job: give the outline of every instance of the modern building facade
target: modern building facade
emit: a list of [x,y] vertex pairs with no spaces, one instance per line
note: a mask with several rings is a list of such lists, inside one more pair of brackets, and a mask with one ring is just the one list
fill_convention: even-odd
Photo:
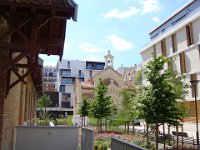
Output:
[[81,82],[83,82],[90,78],[94,75],[100,71],[104,69],[105,63],[106,62],[89,61],[69,60],[63,60],[60,62],[58,62],[57,67],[57,72],[58,76],[57,77],[59,93],[59,109],[57,110],[64,112],[68,112],[66,113],[71,114],[73,113],[74,99],[74,88],[75,80],[77,79]]
[[[174,60],[170,63],[166,64],[165,68],[169,67],[181,73],[186,75],[186,82],[191,85],[190,80],[200,80],[200,0],[192,0],[181,8],[171,16],[165,21],[153,30],[150,33],[151,42],[143,48],[141,52],[142,60],[142,65],[143,69],[148,62],[148,61],[152,59],[152,53],[154,53],[158,56],[163,55]],[[184,120],[186,121],[195,121],[195,97],[194,93],[195,88],[188,88],[189,95],[186,98],[186,102],[190,109],[190,116]],[[199,118],[200,116],[200,82],[196,87],[197,92],[198,110]],[[143,78],[143,84],[146,84],[146,80],[147,79]]]
[[48,66],[44,66],[43,71],[43,79],[44,91],[49,92],[54,92],[58,91],[57,86],[57,69],[56,67]]

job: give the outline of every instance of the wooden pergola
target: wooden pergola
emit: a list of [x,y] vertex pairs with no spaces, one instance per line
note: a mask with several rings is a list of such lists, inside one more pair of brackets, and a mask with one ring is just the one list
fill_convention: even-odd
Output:
[[[41,68],[41,63],[38,62],[38,54],[59,55],[61,60],[63,54],[63,50],[64,44],[67,19],[72,19],[76,21],[77,6],[73,0],[0,0],[0,22],[6,22],[8,30],[6,31],[0,31],[0,59],[4,59],[5,63],[0,66],[0,76],[7,72],[7,76],[10,76],[11,70],[18,78],[17,80],[10,84],[10,77],[7,77],[6,94],[8,94],[9,90],[13,87],[20,82],[25,82],[24,78],[31,74],[36,77],[38,73],[36,69]],[[18,68],[27,68],[23,75],[19,75]],[[28,63],[26,64],[19,63],[25,56],[28,60]],[[9,50],[9,55],[8,52],[4,50]],[[10,40],[4,40],[5,38]],[[15,57],[12,55],[15,54]]]

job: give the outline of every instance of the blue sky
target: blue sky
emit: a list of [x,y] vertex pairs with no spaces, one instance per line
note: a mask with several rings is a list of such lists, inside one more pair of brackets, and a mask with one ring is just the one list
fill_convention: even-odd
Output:
[[[150,31],[161,23],[175,11],[190,0],[75,0],[78,5],[78,21],[74,23],[71,19],[67,22],[67,26],[63,59],[78,60],[83,60],[104,61],[104,55],[106,55],[109,49],[114,57],[114,68],[116,69],[120,67],[121,65],[129,67],[135,64],[141,63],[141,57],[139,53],[144,46],[150,42],[149,33]],[[59,58],[56,56],[41,56],[44,60],[44,65],[56,65]]]

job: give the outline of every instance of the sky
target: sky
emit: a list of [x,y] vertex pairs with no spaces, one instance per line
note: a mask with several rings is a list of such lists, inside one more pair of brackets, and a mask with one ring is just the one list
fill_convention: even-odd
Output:
[[[150,42],[149,32],[159,25],[178,9],[190,0],[73,0],[78,4],[78,8],[77,23],[72,20],[68,20],[67,23],[65,41],[63,59],[74,60],[104,61],[104,57],[109,49],[114,57],[113,64],[114,62],[114,68],[117,69],[122,65],[126,67],[130,67],[141,63],[141,57],[140,52],[143,47]],[[44,61],[44,65],[49,65],[56,66],[59,56],[52,56],[40,55]]]

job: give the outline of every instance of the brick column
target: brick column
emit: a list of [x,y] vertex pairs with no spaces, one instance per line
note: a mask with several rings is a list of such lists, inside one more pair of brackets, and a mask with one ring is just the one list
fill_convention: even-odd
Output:
[[[4,107],[4,102],[6,94],[6,87],[7,73],[3,73],[5,74],[0,75],[0,150],[2,147],[3,128],[2,130],[3,123],[3,121],[4,111],[3,113]],[[8,25],[5,19],[1,16],[0,17],[0,36],[4,34],[4,33],[8,31]],[[6,61],[6,59],[2,57],[1,58],[1,53],[4,52],[4,54],[9,55],[9,51],[7,50],[0,49],[0,66],[2,66]],[[7,42],[9,42],[9,37],[7,37],[2,40],[2,41]]]

